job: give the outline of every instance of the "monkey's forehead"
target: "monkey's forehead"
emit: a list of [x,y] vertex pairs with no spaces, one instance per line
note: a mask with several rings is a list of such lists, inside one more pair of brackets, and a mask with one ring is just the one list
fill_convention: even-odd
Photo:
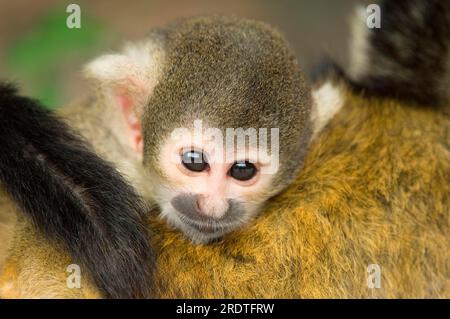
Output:
[[220,89],[206,90],[199,94],[188,95],[183,98],[173,98],[151,99],[148,106],[149,113],[153,111],[147,122],[153,128],[160,127],[165,131],[180,127],[193,128],[195,121],[202,121],[207,127],[220,129],[224,131],[230,128],[256,129],[267,128],[279,128],[280,132],[301,130],[309,119],[310,97],[299,98],[288,96],[284,97],[284,101],[280,101],[269,96],[257,97],[239,93],[231,93],[226,89]]
[[169,131],[181,126],[191,128],[196,120],[201,120],[210,127],[218,128],[224,130],[228,128],[269,128],[279,128],[282,135],[299,131],[308,123],[311,104],[311,98],[309,92],[300,85],[296,85],[293,80],[280,79],[280,83],[276,85],[264,82],[257,84],[246,79],[230,78],[224,76],[207,82],[191,83],[182,83],[178,86],[162,82],[155,90],[154,96],[150,99],[147,107],[149,115],[148,119],[150,126],[154,128],[159,127],[158,131]]

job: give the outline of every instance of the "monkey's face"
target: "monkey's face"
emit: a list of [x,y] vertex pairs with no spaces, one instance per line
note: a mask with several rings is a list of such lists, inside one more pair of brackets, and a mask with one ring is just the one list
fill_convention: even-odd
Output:
[[196,137],[187,132],[176,137],[173,135],[162,145],[158,163],[160,173],[156,198],[161,208],[163,216],[174,225],[180,229],[192,240],[197,243],[204,243],[212,240],[243,226],[257,214],[261,204],[272,194],[268,189],[276,170],[273,156],[257,150],[255,146],[247,145],[233,149],[225,147],[219,142],[216,136],[208,136]]
[[[118,104],[127,134],[121,134],[122,144],[130,144],[152,177],[143,183],[145,189],[158,203],[164,216],[196,242],[206,242],[239,228],[256,215],[265,201],[289,185],[301,166],[311,135],[310,111],[312,106],[310,91],[293,53],[282,36],[270,27],[261,23],[233,18],[193,18],[150,36],[150,40],[128,48],[123,55],[106,55],[90,65],[89,72],[108,83],[103,94],[112,97],[111,102]],[[219,130],[229,139],[225,131],[241,129],[258,136],[257,140],[232,147],[214,134],[203,134],[200,139],[195,133],[195,122],[199,119]],[[172,140],[171,131],[184,126],[187,131]],[[266,145],[270,143],[270,148],[261,146],[261,130],[266,130]],[[279,143],[273,148],[272,138],[279,135]]]

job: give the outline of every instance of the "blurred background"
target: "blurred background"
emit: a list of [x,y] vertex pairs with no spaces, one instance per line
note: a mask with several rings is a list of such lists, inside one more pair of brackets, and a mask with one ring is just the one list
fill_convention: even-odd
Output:
[[[225,14],[257,19],[267,22],[276,27],[283,33],[295,50],[303,70],[309,70],[327,54],[344,66],[348,65],[347,52],[349,36],[349,18],[356,4],[368,4],[369,0],[303,0],[216,0],[138,0],[116,1],[100,0],[92,1],[30,0],[0,1],[0,80],[8,79],[19,85],[24,93],[36,97],[51,108],[73,102],[83,98],[87,95],[88,88],[80,73],[82,65],[100,53],[120,49],[123,42],[141,39],[153,26],[161,26],[180,17],[204,14]],[[69,29],[66,25],[66,20],[70,13],[65,12],[69,3],[77,3],[81,8],[81,29]]]

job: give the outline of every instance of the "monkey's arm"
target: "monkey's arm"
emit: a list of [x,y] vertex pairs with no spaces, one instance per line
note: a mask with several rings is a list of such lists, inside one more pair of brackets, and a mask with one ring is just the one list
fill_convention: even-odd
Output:
[[[148,295],[151,285],[151,275],[152,251],[149,246],[147,230],[143,223],[144,207],[132,187],[128,185],[112,166],[94,154],[83,140],[76,135],[68,126],[44,109],[35,101],[18,95],[12,86],[0,85],[0,181],[10,197],[20,209],[45,236],[68,251],[74,262],[85,268],[101,291],[106,297],[142,297]],[[2,206],[1,216],[11,215],[10,206]]]

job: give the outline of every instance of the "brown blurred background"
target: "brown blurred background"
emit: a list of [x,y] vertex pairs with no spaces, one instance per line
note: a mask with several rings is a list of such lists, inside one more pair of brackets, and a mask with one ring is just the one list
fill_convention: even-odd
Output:
[[[163,25],[177,18],[202,14],[230,14],[257,19],[268,22],[282,31],[295,50],[299,60],[304,69],[308,69],[325,55],[329,55],[343,65],[347,65],[347,51],[349,32],[349,17],[356,4],[370,2],[365,0],[321,0],[307,1],[284,0],[280,1],[258,0],[232,0],[228,1],[196,0],[183,1],[141,0],[115,1],[102,0],[90,1],[68,1],[48,0],[32,1],[18,0],[14,1],[0,0],[0,78],[13,80],[20,85],[25,93],[33,95],[53,106],[66,103],[84,96],[87,89],[79,71],[82,64],[101,52],[120,48],[124,41],[139,39],[152,27]],[[71,2],[81,6],[82,33],[74,29],[68,30],[65,24],[66,8]],[[76,41],[72,37],[77,32],[83,35]]]

